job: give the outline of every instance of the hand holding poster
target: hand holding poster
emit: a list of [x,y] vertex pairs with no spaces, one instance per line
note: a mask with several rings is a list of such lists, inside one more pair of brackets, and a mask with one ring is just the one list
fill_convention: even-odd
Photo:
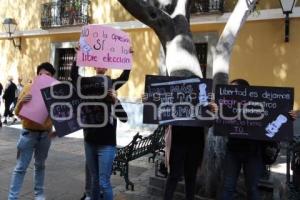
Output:
[[108,121],[109,112],[111,111],[111,107],[106,104],[104,99],[107,95],[107,90],[113,86],[110,78],[106,76],[96,76],[94,77],[80,77],[78,84],[77,91],[70,82],[65,82],[57,84],[52,87],[48,87],[41,90],[42,95],[57,133],[58,136],[61,137],[76,131],[82,128],[96,128],[103,127]]
[[70,85],[65,82],[56,85],[52,87],[48,87],[41,90],[42,96],[46,105],[47,109],[49,113],[58,136],[61,137],[76,131],[81,128],[77,122],[77,109],[78,105],[82,102],[78,96],[74,88]]
[[102,68],[130,69],[132,65],[131,42],[130,38],[128,34],[122,31],[107,26],[99,25],[87,25],[83,26],[79,43],[80,43],[80,49],[77,53],[77,64],[80,66],[90,66]]
[[174,77],[158,76],[146,75],[145,90],[146,100],[144,103],[143,117],[143,122],[147,124],[169,124],[183,126],[203,126],[212,124],[213,117],[209,111],[208,105],[212,97],[211,89],[212,81],[207,79],[201,79],[197,77],[188,78],[184,77]]
[[246,87],[234,85],[217,85],[215,94],[216,102],[219,107],[218,119],[216,121],[214,131],[216,135],[236,137],[241,138],[261,140],[268,140],[287,141],[292,139],[293,133],[293,125],[288,112],[293,109],[293,100],[294,96],[292,88],[269,87],[253,86]]
[[48,87],[54,84],[57,84],[58,82],[57,80],[49,76],[45,75],[40,75],[42,76],[37,76],[34,80],[32,85],[31,86],[30,95],[31,93],[32,97],[31,101],[23,105],[20,111],[19,115],[30,120],[35,122],[39,124],[43,124],[49,115],[40,91],[43,88]]

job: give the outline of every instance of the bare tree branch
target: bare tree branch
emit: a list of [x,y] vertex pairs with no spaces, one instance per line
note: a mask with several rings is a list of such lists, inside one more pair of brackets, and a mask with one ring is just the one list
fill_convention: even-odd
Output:
[[214,56],[213,71],[214,80],[214,84],[224,84],[228,83],[229,65],[233,47],[236,40],[238,34],[242,27],[253,10],[258,0],[239,0],[232,13],[221,35],[217,44],[216,49]]
[[160,40],[166,55],[166,66],[169,75],[178,76],[187,76],[196,75],[202,78],[202,74],[199,62],[196,55],[196,51],[190,29],[189,19],[191,0],[118,0],[128,12],[143,23],[147,25],[154,30]]
[[153,29],[156,32],[164,47],[166,42],[167,41],[174,37],[174,28],[172,20],[169,14],[158,8],[159,7],[164,7],[164,5],[156,0],[156,1],[131,0],[130,0],[118,0],[127,11],[137,19],[139,20]]

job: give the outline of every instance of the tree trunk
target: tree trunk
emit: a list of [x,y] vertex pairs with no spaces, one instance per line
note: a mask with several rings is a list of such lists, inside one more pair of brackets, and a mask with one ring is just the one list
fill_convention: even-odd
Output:
[[[132,14],[134,17],[154,30],[161,42],[164,52],[165,58],[166,74],[173,76],[187,76],[196,75],[202,78],[202,73],[200,67],[190,29],[190,9],[192,0],[118,0],[128,12]],[[213,63],[213,67],[214,85],[222,83],[228,83],[229,63],[233,46],[240,29],[253,9],[257,0],[239,0],[225,27],[216,47]],[[210,128],[206,139],[206,143],[202,174],[201,182],[205,192],[208,196],[213,197],[216,195],[215,190],[220,187],[221,163],[225,153],[225,143],[223,137],[217,137],[213,135],[213,130]]]
[[[257,0],[239,0],[226,24],[217,44],[213,57],[213,80],[214,86],[218,84],[228,84],[229,76],[229,65],[233,47],[240,29],[246,21],[248,17],[251,13],[255,7]],[[200,175],[200,177],[204,179],[201,181],[203,186],[205,186],[204,191],[205,195],[211,197],[216,197],[221,188],[223,179],[222,161],[224,160],[226,149],[225,150],[226,138],[218,136],[214,136],[213,132],[213,128],[209,128],[206,140],[206,145],[204,154],[204,158]]]
[[199,62],[196,55],[196,51],[191,34],[189,18],[190,14],[191,0],[117,0],[122,4],[124,8],[136,18],[154,30],[162,44],[165,54],[165,63],[167,70],[167,74],[173,76],[189,76],[194,75],[202,77],[202,74]]
[[246,21],[248,17],[254,9],[256,4],[257,0],[239,0],[226,24],[224,29],[220,37],[216,47],[213,59],[213,73],[214,85],[219,84],[227,84],[228,82],[229,67],[232,50],[237,37],[239,31]]

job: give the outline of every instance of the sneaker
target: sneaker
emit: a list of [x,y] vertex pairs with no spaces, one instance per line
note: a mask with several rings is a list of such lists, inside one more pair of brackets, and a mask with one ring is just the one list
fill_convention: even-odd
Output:
[[16,123],[17,122],[17,118],[14,118],[12,122],[12,124]]
[[82,197],[81,196],[80,200],[91,200],[91,197],[87,195],[86,194],[85,192]]
[[45,196],[37,196],[33,199],[36,200],[46,200]]
[[81,196],[80,200],[85,200],[86,196],[85,192],[82,197]]

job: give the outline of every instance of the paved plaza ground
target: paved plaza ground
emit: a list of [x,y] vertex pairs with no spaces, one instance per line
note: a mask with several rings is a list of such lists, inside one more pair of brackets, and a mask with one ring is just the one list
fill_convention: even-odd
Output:
[[[83,139],[78,134],[70,137],[58,138],[53,140],[46,165],[46,172],[45,189],[47,200],[79,200],[84,191],[84,158]],[[127,199],[134,200],[158,199],[160,198],[150,196],[147,192],[147,186],[149,182],[149,177],[154,175],[154,163],[148,163],[148,156],[130,162],[130,178],[135,184],[135,191],[126,190],[125,188],[124,179],[117,174],[112,176],[112,183],[115,196],[115,199],[123,200]],[[10,182],[11,174],[16,162],[16,144],[19,137],[20,129],[16,128],[4,127],[0,128],[0,200],[6,200]],[[33,161],[27,171],[21,194],[20,200],[33,200],[33,185],[32,181],[33,167]],[[128,137],[132,136],[130,133]]]
[[[49,154],[46,165],[46,172],[45,189],[47,200],[79,200],[84,191],[84,154],[82,132],[79,131],[66,137],[53,139],[52,145]],[[149,177],[154,176],[154,163],[148,163],[148,155],[130,162],[130,180],[135,183],[135,191],[126,190],[124,179],[117,174],[112,176],[112,182],[115,198],[117,200],[157,200],[162,199],[156,196],[152,196],[148,193],[149,183]],[[6,200],[10,182],[11,174],[16,162],[16,146],[20,131],[21,125],[14,125],[10,126],[3,126],[0,130],[0,200]],[[276,186],[276,193],[281,192],[285,186],[286,178],[286,158],[283,150],[279,157],[276,164],[272,166],[272,179]],[[32,182],[33,166],[33,161],[27,171],[21,194],[20,200],[33,200],[33,186]],[[121,131],[121,134],[118,134],[118,144],[124,145],[130,142],[136,131]],[[146,135],[150,133],[146,131],[141,134]],[[275,195],[279,197],[280,194]]]

